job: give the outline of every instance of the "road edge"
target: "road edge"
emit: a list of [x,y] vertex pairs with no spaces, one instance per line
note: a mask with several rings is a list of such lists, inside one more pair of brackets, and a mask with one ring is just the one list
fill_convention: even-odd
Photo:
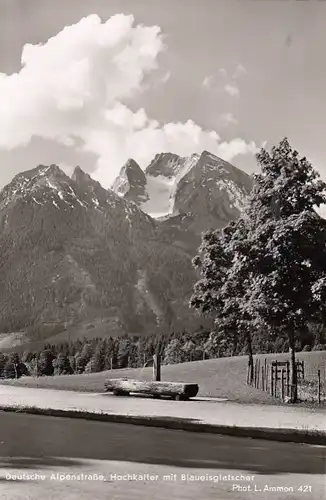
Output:
[[68,410],[22,406],[12,406],[0,405],[0,412],[7,412],[28,414],[46,416],[83,419],[91,421],[96,421],[114,423],[120,423],[185,431],[225,435],[237,437],[244,437],[248,438],[287,442],[293,442],[305,444],[321,445],[326,446],[326,432],[314,430],[302,429],[286,429],[246,427],[207,424],[194,419],[187,419],[175,417],[153,416],[140,416],[100,413],[77,410]]

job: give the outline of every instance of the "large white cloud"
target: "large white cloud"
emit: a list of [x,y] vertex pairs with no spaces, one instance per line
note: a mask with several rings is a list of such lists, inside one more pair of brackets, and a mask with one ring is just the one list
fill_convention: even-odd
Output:
[[110,186],[122,165],[129,157],[133,157],[144,167],[156,153],[170,151],[185,156],[206,149],[229,160],[237,155],[256,151],[256,144],[237,139],[223,144],[216,132],[203,130],[191,120],[184,123],[170,123],[162,125],[148,117],[144,109],[133,111],[124,104],[125,99],[142,89],[145,77],[158,67],[157,57],[165,48],[159,26],[148,27],[134,24],[133,16],[119,14],[102,23],[97,15],[88,16],[76,24],[65,28],[44,44],[24,46],[21,59],[22,65],[20,72],[12,75],[0,74],[0,148],[9,149],[27,144],[33,136],[54,139],[68,145],[74,144],[74,137],[82,140],[84,149],[98,155],[97,171],[92,175],[106,187]]

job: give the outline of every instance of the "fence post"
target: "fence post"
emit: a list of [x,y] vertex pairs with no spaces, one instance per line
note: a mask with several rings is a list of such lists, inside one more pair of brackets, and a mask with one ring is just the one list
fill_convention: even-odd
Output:
[[287,361],[286,368],[286,379],[287,393],[287,397],[289,397],[290,393],[290,365],[289,361]]
[[269,390],[268,389],[267,384],[268,377],[267,368],[267,360],[265,357],[264,362],[264,375],[265,387],[265,391]]
[[258,359],[257,372],[257,389],[261,388],[259,387],[260,385],[260,359]]
[[261,373],[262,387],[263,392],[265,389],[265,381],[264,370],[264,366],[262,366],[261,369]]
[[318,404],[322,403],[321,402],[321,373],[319,368],[318,370]]
[[302,361],[302,378],[304,381],[305,377],[304,362],[305,361]]
[[283,402],[284,400],[285,393],[284,393],[285,371],[286,370],[282,369],[281,374],[281,397]]
[[257,388],[257,371],[258,361],[256,358],[255,362],[254,373],[254,387]]
[[265,368],[266,384],[266,392],[268,392],[269,388],[269,375],[268,366],[266,363]]
[[274,380],[275,380],[274,391],[274,396],[277,397],[277,392],[278,376],[278,363],[276,359],[275,366],[275,372],[274,370],[275,375]]
[[300,361],[296,361],[296,366],[297,376],[297,380],[300,380],[301,376],[301,366]]
[[160,355],[156,354],[153,357],[153,380],[156,381],[160,381],[161,379],[161,359]]

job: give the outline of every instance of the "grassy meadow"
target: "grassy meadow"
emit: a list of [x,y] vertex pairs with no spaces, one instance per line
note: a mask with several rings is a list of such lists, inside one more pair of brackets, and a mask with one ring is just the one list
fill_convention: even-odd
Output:
[[[246,377],[248,356],[238,356],[236,357],[229,357],[162,366],[162,380],[173,381],[193,382],[199,384],[199,391],[198,396],[225,398],[231,401],[252,404],[281,404],[280,400],[273,398],[268,394],[262,391],[246,385]],[[39,388],[46,388],[87,392],[103,392],[105,378],[118,378],[125,377],[151,381],[153,368],[147,367],[142,369],[121,369],[90,374],[54,376],[50,377],[23,377],[17,380],[4,380],[0,382],[7,385]],[[326,380],[326,351],[314,351],[297,353],[297,359],[305,361],[305,376],[307,380],[317,379],[317,370],[320,369],[322,380]],[[280,354],[262,354],[254,357],[263,360],[267,357],[267,363],[277,359],[281,361],[289,359],[289,353]]]

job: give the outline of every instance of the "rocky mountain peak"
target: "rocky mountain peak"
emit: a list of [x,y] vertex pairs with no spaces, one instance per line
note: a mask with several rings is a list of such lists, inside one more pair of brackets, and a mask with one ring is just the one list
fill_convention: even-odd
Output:
[[131,187],[140,186],[145,186],[146,182],[146,177],[143,171],[139,165],[135,160],[130,158],[121,169],[119,175],[114,183],[112,187],[114,191],[125,194]]
[[40,181],[40,179],[45,178],[49,179],[55,177],[59,179],[67,179],[68,177],[56,164],[52,164],[48,166],[40,164],[36,167],[27,171],[18,173],[13,179],[9,185],[16,184],[22,184],[30,186]]
[[195,213],[199,221],[199,227],[206,218],[207,222],[211,218],[211,228],[217,227],[237,218],[240,214],[243,208],[245,200],[249,193],[252,187],[252,178],[244,172],[218,157],[204,150],[197,162],[182,178],[178,184],[174,194],[174,214],[181,214]]
[[106,190],[96,181],[92,179],[90,175],[84,172],[80,167],[76,167],[71,178],[67,175],[56,165],[53,164],[49,166],[40,165],[33,169],[17,174],[9,184],[4,187],[0,194],[0,210],[7,207],[11,211],[17,202],[27,203],[35,208],[47,207],[53,210],[58,210],[71,211],[71,209],[87,209],[94,206],[97,210],[105,209],[126,203],[114,193]]
[[78,166],[74,170],[71,179],[77,186],[80,191],[90,205],[95,205],[98,210],[104,207],[107,209],[110,206],[115,207],[119,206],[122,210],[124,208],[123,200],[119,197],[117,193],[110,189],[104,189],[99,182],[93,179],[90,174],[86,173]]
[[130,184],[133,185],[145,186],[146,184],[146,177],[143,171],[139,165],[135,160],[131,159],[129,159],[124,167],[126,175]]
[[71,179],[83,189],[92,191],[93,192],[99,189],[103,190],[103,189],[98,181],[94,180],[91,176],[91,175],[85,172],[78,166],[74,169],[73,175],[72,173]]
[[17,174],[10,183],[3,188],[0,194],[0,209],[10,204],[12,200],[17,200],[33,194],[34,195],[41,192],[48,188],[61,189],[63,185],[65,185],[70,182],[70,179],[57,165],[53,164],[49,166],[40,165],[33,169]]
[[133,201],[138,204],[146,200],[146,188],[147,180],[145,175],[143,171],[139,165],[136,161],[130,158],[121,169],[119,175],[114,182],[112,186],[112,190],[120,196],[125,198],[125,199]]
[[130,173],[135,172],[143,172],[141,168],[137,162],[132,158],[129,158],[126,163],[122,169],[126,169],[124,170]]
[[91,178],[89,174],[84,172],[79,166],[76,166],[71,177],[71,179],[77,182],[85,180],[90,180]]
[[[136,170],[143,180],[133,184],[128,173],[128,163],[124,166],[114,184],[115,190],[122,197],[134,202],[145,212],[155,218],[193,213],[200,214],[204,217],[206,213],[215,214],[220,223],[238,216],[245,198],[252,188],[252,179],[248,175],[227,162],[206,150],[199,153],[195,153],[188,157],[181,157],[173,153],[161,153],[156,155],[144,172],[140,168]],[[130,171],[135,172],[136,168],[132,166]]]
[[145,171],[145,174],[155,177],[159,176],[163,176],[168,178],[172,178],[177,172],[179,166],[182,159],[181,157],[175,154],[171,153],[161,153],[156,155]]

